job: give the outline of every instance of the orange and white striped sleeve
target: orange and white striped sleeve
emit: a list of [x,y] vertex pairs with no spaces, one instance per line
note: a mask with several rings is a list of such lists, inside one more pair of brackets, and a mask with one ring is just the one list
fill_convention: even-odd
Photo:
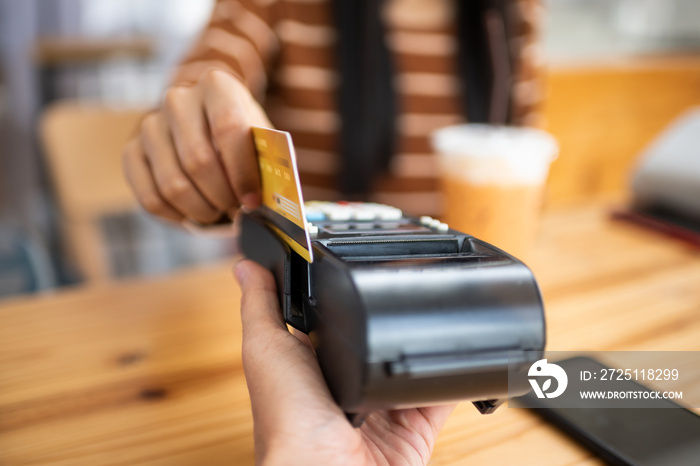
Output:
[[274,31],[276,3],[272,0],[217,0],[209,22],[174,73],[172,83],[195,83],[205,71],[213,68],[228,71],[243,81],[259,101],[263,98],[274,59],[279,49],[279,41]]

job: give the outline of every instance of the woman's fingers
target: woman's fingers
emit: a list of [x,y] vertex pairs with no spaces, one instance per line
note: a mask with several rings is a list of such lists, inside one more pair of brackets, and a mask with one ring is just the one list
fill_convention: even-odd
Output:
[[184,216],[176,210],[165,201],[160,194],[157,189],[151,169],[139,141],[136,139],[129,142],[125,148],[123,155],[123,167],[125,176],[133,191],[138,201],[144,209],[154,215],[167,219],[180,222]]
[[228,181],[223,165],[212,145],[208,126],[197,90],[190,87],[173,87],[166,94],[163,106],[164,117],[169,127],[175,147],[179,163],[185,174],[210,204],[220,211],[228,211],[237,208],[239,204]]
[[188,218],[204,224],[218,220],[224,212],[232,214],[241,204],[251,209],[260,205],[260,179],[251,126],[271,126],[265,114],[243,83],[230,73],[219,70],[206,71],[195,87],[175,86],[168,91],[161,109],[147,116],[142,122],[139,137],[125,150],[124,165],[135,193],[145,208],[156,215],[170,219]]
[[228,180],[238,200],[247,208],[256,208],[260,202],[260,180],[256,154],[251,129],[253,125],[270,126],[269,121],[254,103],[253,99],[249,92],[237,78],[222,70],[211,70],[203,75],[198,84],[202,94],[202,99],[213,141],[220,154]]
[[183,171],[176,153],[170,133],[165,120],[160,113],[152,113],[143,120],[140,141],[152,170],[156,186],[162,198],[184,216],[204,224],[213,222],[220,217],[221,211],[212,206],[203,196]]

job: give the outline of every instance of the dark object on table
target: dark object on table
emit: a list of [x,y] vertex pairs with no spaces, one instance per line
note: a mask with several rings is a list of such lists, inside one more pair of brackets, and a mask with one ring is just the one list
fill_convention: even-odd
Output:
[[[541,399],[532,393],[514,400],[519,404],[531,408],[533,412],[550,422],[612,465],[627,466],[697,465],[700,454],[700,416],[669,399],[650,399],[643,401],[636,399],[616,400],[568,399],[565,406],[561,405],[558,399]],[[585,372],[594,374],[611,369],[588,357],[581,356],[555,362],[571,376]],[[597,388],[604,386],[608,390],[637,393],[652,392],[649,388],[633,380],[623,379],[601,381]],[[610,402],[612,407],[603,407]],[[642,402],[646,407],[638,407]],[[626,405],[637,407],[621,407]]]
[[644,210],[640,209],[626,209],[614,210],[612,214],[613,218],[632,222],[645,227],[659,232],[688,243],[696,247],[700,247],[700,222],[694,219],[681,216],[674,212],[663,208],[657,207]]

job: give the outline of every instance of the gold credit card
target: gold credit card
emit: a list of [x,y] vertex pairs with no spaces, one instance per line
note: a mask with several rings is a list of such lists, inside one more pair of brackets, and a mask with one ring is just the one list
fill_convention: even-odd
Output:
[[257,151],[261,178],[262,194],[262,206],[260,210],[278,235],[295,251],[311,264],[313,257],[310,239],[306,223],[303,199],[296,161],[296,157],[290,133],[261,127],[252,127],[253,134]]

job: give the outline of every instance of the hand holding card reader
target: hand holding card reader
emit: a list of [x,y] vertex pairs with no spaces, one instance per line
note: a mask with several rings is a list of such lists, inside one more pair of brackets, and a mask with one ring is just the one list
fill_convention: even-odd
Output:
[[[263,185],[263,207],[241,216],[239,243],[244,255],[273,271],[286,323],[310,335],[326,382],[334,398],[356,426],[372,410],[398,409],[448,403],[469,398],[482,413],[491,413],[508,395],[508,364],[528,366],[543,356],[545,332],[542,298],[531,271],[521,262],[501,250],[428,217],[408,218],[398,208],[374,203],[312,202],[303,205],[291,140],[287,133],[254,127]],[[530,386],[523,386],[519,392],[525,394]]]

